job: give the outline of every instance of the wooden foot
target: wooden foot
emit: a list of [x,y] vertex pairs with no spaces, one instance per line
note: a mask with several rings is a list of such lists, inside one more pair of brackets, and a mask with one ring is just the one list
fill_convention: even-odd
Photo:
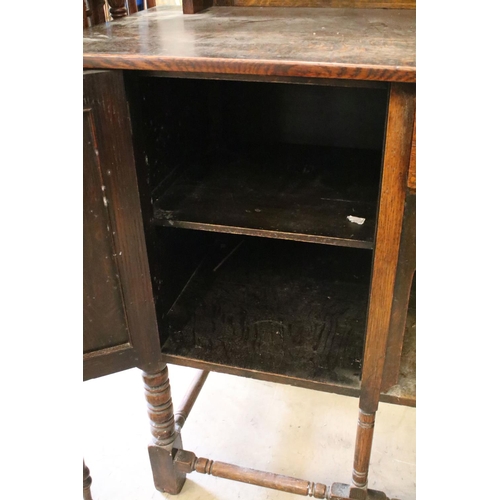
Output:
[[83,463],[83,499],[86,500],[92,500],[92,498],[90,488],[92,481],[90,474],[89,469],[85,464],[84,460]]
[[[350,495],[353,493],[353,487],[348,485],[344,483],[332,483],[331,489],[330,500],[344,499],[345,498],[350,499],[357,498]],[[375,490],[367,489],[363,489],[359,491],[366,496],[362,497],[366,500],[388,500],[388,498],[383,492]]]
[[145,393],[148,406],[148,411],[153,439],[148,448],[155,486],[159,491],[171,494],[178,494],[181,490],[187,477],[174,469],[174,449],[182,449],[182,442],[180,434],[176,431],[167,365],[158,373],[149,373],[143,372],[143,378],[145,385]]

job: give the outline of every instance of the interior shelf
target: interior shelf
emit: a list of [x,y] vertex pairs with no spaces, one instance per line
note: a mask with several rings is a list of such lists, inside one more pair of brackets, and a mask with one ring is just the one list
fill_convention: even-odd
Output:
[[[179,167],[154,206],[154,223],[167,226],[328,244],[364,248],[373,248],[381,154],[380,151],[296,145],[261,146],[219,151],[191,165]],[[363,225],[350,221],[348,215],[364,219]]]
[[[354,396],[359,395],[368,299],[371,253],[364,250],[232,236],[226,243],[218,244],[215,251],[203,260],[168,313],[163,351],[165,360],[172,363]],[[406,374],[405,381],[381,397],[382,401],[414,405],[414,382],[407,363],[403,362],[402,369]],[[411,339],[404,352],[411,351]]]

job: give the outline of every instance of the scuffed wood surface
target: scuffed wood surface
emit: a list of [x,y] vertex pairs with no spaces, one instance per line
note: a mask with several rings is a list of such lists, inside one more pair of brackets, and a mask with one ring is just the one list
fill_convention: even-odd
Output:
[[244,7],[239,8],[215,7],[201,13],[187,16],[179,8],[159,7],[84,31],[84,67],[226,74],[269,75],[302,77],[397,81],[414,82],[416,77],[415,60],[415,12],[411,10],[385,9],[260,8]]

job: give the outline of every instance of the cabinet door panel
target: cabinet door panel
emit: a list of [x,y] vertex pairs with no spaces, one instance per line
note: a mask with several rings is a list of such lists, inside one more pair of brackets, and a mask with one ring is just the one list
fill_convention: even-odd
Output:
[[118,71],[84,72],[83,132],[84,258],[84,325],[83,340],[84,362],[84,380],[136,366],[150,371],[160,361],[160,347],[144,237],[144,233],[134,161],[130,123],[122,73]]
[[108,213],[107,200],[102,189],[103,183],[96,140],[94,132],[93,119],[91,110],[84,110],[83,119],[84,144],[83,157],[83,185],[84,189],[83,240],[84,244],[83,253],[84,328],[83,347],[83,354],[106,348],[129,343],[129,334],[121,290],[122,286],[119,277],[116,250],[114,246],[111,228],[112,223]]

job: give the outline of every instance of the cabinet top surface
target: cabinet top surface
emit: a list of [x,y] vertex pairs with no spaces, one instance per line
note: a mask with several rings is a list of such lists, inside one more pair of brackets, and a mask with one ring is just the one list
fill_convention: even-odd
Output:
[[84,68],[134,69],[186,73],[235,74],[285,76],[311,78],[335,78],[368,80],[414,82],[416,78],[416,22],[414,10],[384,9],[216,7],[195,15],[183,15],[179,7],[156,7],[122,19],[84,30],[83,46]]

